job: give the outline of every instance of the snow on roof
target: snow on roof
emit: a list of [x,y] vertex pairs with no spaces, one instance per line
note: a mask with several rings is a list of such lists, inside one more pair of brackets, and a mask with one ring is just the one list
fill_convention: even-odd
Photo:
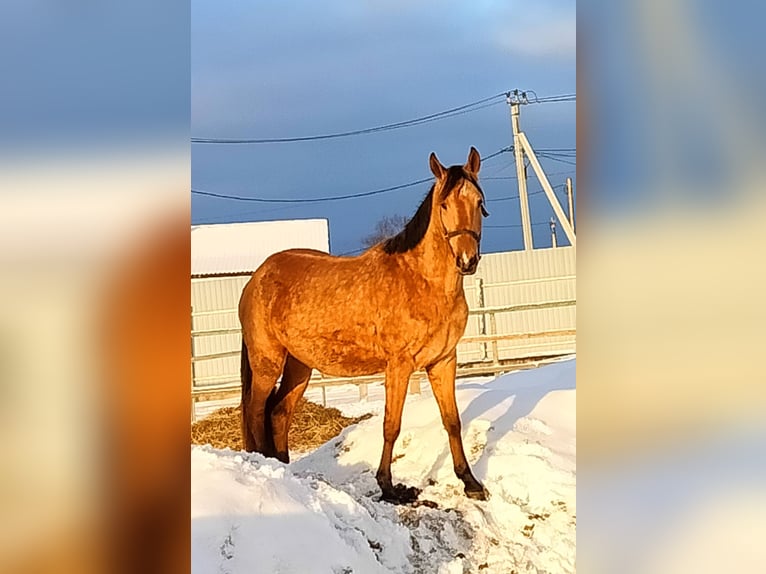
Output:
[[291,220],[201,225],[191,227],[191,236],[192,276],[221,275],[228,275],[253,272],[269,255],[289,248],[310,248],[329,252],[329,238],[328,221],[324,219],[308,219],[304,220]]

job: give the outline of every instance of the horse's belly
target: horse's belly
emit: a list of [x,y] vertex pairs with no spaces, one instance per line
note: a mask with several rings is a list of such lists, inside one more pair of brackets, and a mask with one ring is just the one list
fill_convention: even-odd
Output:
[[370,346],[364,346],[352,341],[328,337],[326,338],[317,338],[310,341],[293,341],[287,345],[288,351],[302,362],[328,375],[335,376],[358,376],[379,373],[385,370],[386,362],[379,352]]

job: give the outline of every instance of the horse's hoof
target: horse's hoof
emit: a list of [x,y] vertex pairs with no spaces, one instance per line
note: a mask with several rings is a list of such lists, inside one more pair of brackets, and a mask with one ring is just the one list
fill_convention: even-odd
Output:
[[402,484],[397,484],[388,489],[382,490],[382,495],[381,499],[394,504],[408,504],[416,501],[421,492],[421,490],[415,487],[409,487]]
[[290,461],[288,452],[276,452],[274,456],[276,459],[285,464],[289,464]]
[[486,501],[488,498],[488,493],[485,488],[481,487],[477,489],[478,488],[471,488],[465,487],[464,491],[467,497],[475,500]]

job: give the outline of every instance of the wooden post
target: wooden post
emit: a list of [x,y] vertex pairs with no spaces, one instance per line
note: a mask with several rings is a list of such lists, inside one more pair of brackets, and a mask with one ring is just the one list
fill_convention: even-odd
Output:
[[190,332],[191,347],[190,356],[191,402],[191,419],[192,423],[196,421],[196,403],[193,392],[194,390],[194,337],[193,333],[194,329],[194,321],[193,306],[191,307],[190,322],[191,327]]
[[[485,308],[485,302],[484,283],[482,278],[478,277],[475,281],[477,289],[477,304],[478,308]],[[479,330],[481,335],[487,335],[486,314],[482,314],[478,315],[479,321]],[[488,350],[487,343],[483,342],[481,345],[483,354],[482,360],[488,360]]]
[[368,384],[366,383],[362,383],[358,385],[359,389],[359,395],[360,401],[362,400],[366,400],[368,397]]
[[566,184],[568,200],[568,213],[570,225],[575,229],[574,218],[573,194],[572,183],[572,179],[568,177],[566,180]]
[[[493,339],[491,345],[492,345],[493,363],[495,365],[499,365],[499,357],[498,344],[497,339]],[[491,311],[490,316],[490,331],[492,335],[497,335],[496,318],[495,313]]]
[[519,121],[519,102],[512,100],[510,91],[506,98],[511,111],[511,121],[513,136],[513,143],[518,185],[524,249],[529,250],[533,249],[533,244],[531,222],[528,200],[526,180],[526,170],[524,164],[524,160],[523,147],[520,141],[519,136],[521,132]]
[[322,402],[323,406],[327,407],[326,388],[325,384],[324,386],[323,384],[321,388],[322,390]]
[[410,377],[409,386],[409,390],[410,394],[421,394],[420,375],[414,375]]

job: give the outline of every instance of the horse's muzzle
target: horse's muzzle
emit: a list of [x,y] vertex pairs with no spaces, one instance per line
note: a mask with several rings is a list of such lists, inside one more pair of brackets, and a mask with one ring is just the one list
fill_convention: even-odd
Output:
[[456,257],[456,265],[461,275],[472,275],[476,272],[478,265],[479,260],[479,256],[477,255],[470,258],[460,257]]

